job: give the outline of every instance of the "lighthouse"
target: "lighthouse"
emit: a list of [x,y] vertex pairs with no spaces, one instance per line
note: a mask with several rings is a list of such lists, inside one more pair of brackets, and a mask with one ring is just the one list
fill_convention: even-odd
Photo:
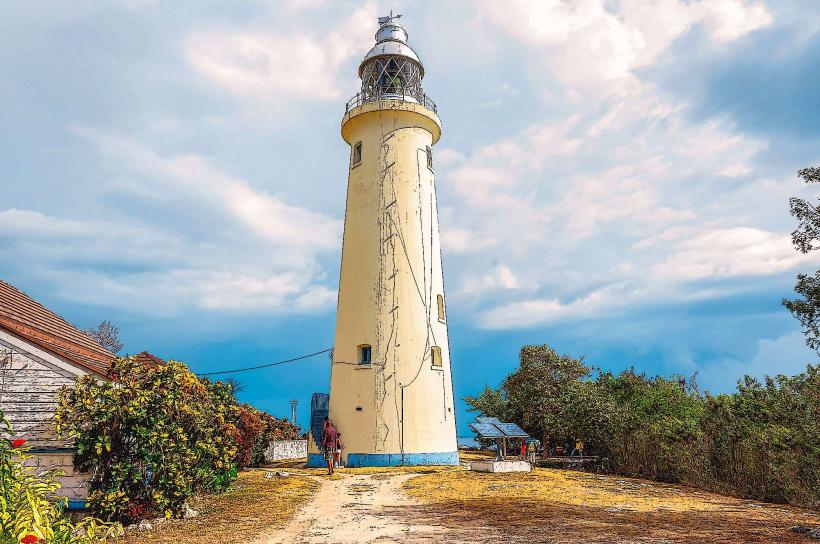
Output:
[[368,51],[358,69],[362,89],[346,104],[340,134],[349,147],[348,183],[328,415],[342,436],[346,466],[374,466],[458,464],[455,418],[435,183],[434,147],[442,134],[436,105],[423,90],[424,65],[408,43],[408,33],[393,14],[380,18],[374,46]]

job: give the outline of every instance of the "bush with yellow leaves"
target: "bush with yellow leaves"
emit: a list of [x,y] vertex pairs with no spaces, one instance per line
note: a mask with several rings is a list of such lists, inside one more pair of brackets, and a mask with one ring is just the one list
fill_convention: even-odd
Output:
[[180,515],[188,498],[195,494],[225,490],[237,476],[235,463],[238,409],[229,385],[198,378],[182,362],[172,361],[159,365],[143,365],[130,358],[119,358],[113,365],[110,381],[102,381],[89,376],[82,377],[70,388],[66,388],[59,394],[59,404],[55,419],[58,431],[63,435],[75,437],[77,449],[75,460],[79,467],[91,471],[89,502],[92,511],[106,519],[131,522],[150,517],[174,517]]
[[55,495],[61,484],[54,479],[57,474],[49,471],[35,473],[34,468],[24,464],[28,457],[23,439],[11,440],[13,430],[8,420],[0,409],[0,544],[33,544],[41,542],[51,544],[97,544],[122,535],[122,526],[118,523],[110,524],[88,517],[76,524],[71,523],[66,510],[66,502]]

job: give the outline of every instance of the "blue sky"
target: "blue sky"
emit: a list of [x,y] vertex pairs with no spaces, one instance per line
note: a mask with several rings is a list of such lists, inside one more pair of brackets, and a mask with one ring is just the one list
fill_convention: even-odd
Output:
[[[181,2],[126,0],[115,2],[3,2],[0,10],[0,208],[0,276],[83,328],[109,318],[121,327],[128,352],[146,351],[187,361],[197,372],[256,365],[332,346],[348,151],[338,132],[345,101],[357,91],[356,67],[373,40],[377,16],[393,9],[404,14],[403,22],[426,67],[425,89],[438,103],[445,134],[435,150],[455,391],[457,398],[496,384],[516,365],[518,348],[524,343],[546,343],[607,369],[635,368],[656,374],[697,373],[701,384],[713,391],[728,391],[741,374],[796,373],[817,357],[804,346],[798,325],[780,305],[799,271],[815,271],[818,258],[799,254],[789,244],[788,196],[813,194],[794,176],[797,168],[820,164],[820,4],[814,0],[660,0],[501,2]],[[300,400],[299,420],[306,421],[310,393],[328,388],[327,357],[242,375],[244,400],[283,416],[292,397]],[[462,403],[457,408],[462,433],[470,417]]]

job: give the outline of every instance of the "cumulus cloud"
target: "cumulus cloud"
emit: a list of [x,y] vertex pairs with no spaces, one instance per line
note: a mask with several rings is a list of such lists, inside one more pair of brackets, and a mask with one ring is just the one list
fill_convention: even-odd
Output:
[[[210,160],[196,154],[163,156],[141,143],[120,134],[79,127],[75,132],[97,147],[110,183],[98,188],[97,199],[112,194],[141,198],[144,206],[88,217],[50,215],[34,210],[12,208],[0,211],[0,242],[12,247],[15,254],[30,264],[32,274],[66,287],[60,288],[65,299],[171,315],[192,308],[213,311],[278,313],[327,311],[335,300],[335,285],[326,285],[322,254],[338,249],[342,222],[252,188],[247,182],[220,171]],[[209,229],[150,220],[152,203],[163,209],[179,209],[182,213],[208,218]]]
[[714,40],[731,41],[771,23],[771,16],[762,2],[745,2],[741,0],[704,0],[689,2],[681,0],[659,0],[651,3],[641,0],[625,0],[615,4],[592,0],[561,1],[547,0],[535,3],[524,0],[513,0],[506,2],[487,2],[479,4],[479,11],[487,21],[523,43],[540,49],[551,72],[572,88],[590,89],[605,83],[599,90],[604,93],[626,92],[635,81],[634,70],[653,64],[672,44],[675,40],[697,23],[706,23]]
[[[572,0],[430,4],[405,15],[412,41],[427,62],[427,85],[440,104],[446,134],[435,155],[448,294],[452,313],[482,327],[504,329],[541,326],[569,320],[618,317],[650,301],[683,302],[757,289],[771,275],[786,275],[811,263],[788,247],[786,197],[797,189],[790,177],[796,158],[774,158],[777,144],[762,134],[746,134],[728,118],[695,116],[686,97],[665,95],[655,69],[700,66],[701,56],[738,51],[762,29],[778,23],[775,3],[756,0]],[[52,285],[64,284],[66,298],[119,306],[121,300],[147,311],[320,312],[332,309],[340,243],[344,167],[337,135],[337,118],[305,110],[305,127],[236,114],[248,104],[276,102],[283,110],[344,97],[356,91],[355,66],[372,43],[377,5],[355,8],[321,0],[285,4],[255,3],[219,21],[154,4],[128,14],[135,18],[164,9],[176,34],[154,42],[132,62],[133,43],[118,44],[105,54],[117,59],[116,70],[100,76],[122,84],[74,94],[94,103],[47,117],[62,120],[36,130],[67,135],[62,143],[84,160],[54,156],[54,164],[74,177],[49,180],[20,168],[19,179],[62,195],[90,185],[85,209],[50,207],[21,190],[0,209],[0,242],[15,258],[34,263],[31,274],[53,277]],[[283,180],[264,187],[249,174],[291,160],[291,171],[310,178],[295,190]],[[110,90],[139,87],[150,80],[153,92],[114,113],[96,103],[123,98]],[[72,55],[72,74],[110,66]],[[239,100],[220,100],[202,89],[203,81],[230,95]],[[94,20],[91,7],[61,22]],[[311,141],[311,151],[292,161],[300,141]],[[39,117],[20,114],[19,135]],[[487,91],[469,106],[463,98],[480,87]],[[10,96],[28,98],[29,83]],[[49,15],[40,10],[27,21],[43,21]],[[97,128],[64,127],[65,120]],[[26,149],[41,149],[33,138]]]
[[736,227],[706,231],[683,240],[673,248],[671,253],[665,260],[654,267],[652,273],[659,278],[689,280],[743,276],[773,275],[789,270],[803,263],[816,261],[816,257],[795,252],[788,235],[747,227]]
[[336,28],[329,31],[310,30],[292,33],[270,33],[235,31],[198,32],[189,37],[185,49],[186,56],[191,65],[208,79],[234,93],[273,102],[288,99],[329,100],[338,99],[343,95],[341,83],[350,81],[350,77],[343,77],[339,70],[347,61],[364,54],[372,43],[373,25],[376,12],[374,4],[368,3],[356,10]]
[[[656,86],[649,68],[665,63],[679,38],[700,28],[703,39],[723,47],[772,23],[773,17],[762,1],[723,0],[687,2],[680,0],[602,2],[596,0],[560,1],[481,3],[477,21],[508,36],[520,47],[531,87],[538,87],[549,115],[535,115],[526,127],[469,151],[463,148],[441,150],[440,177],[444,202],[459,202],[457,207],[442,206],[443,245],[453,256],[447,279],[457,285],[457,302],[473,309],[480,327],[498,329],[544,326],[570,320],[613,317],[645,303],[690,301],[721,297],[742,287],[714,286],[707,282],[783,274],[807,263],[807,258],[792,251],[780,221],[772,223],[770,202],[788,197],[788,184],[764,182],[759,162],[769,143],[740,131],[728,118],[693,119],[687,102],[668,95]],[[498,266],[488,268],[486,262],[502,262],[516,288],[503,288]]]
[[121,134],[103,132],[88,128],[76,128],[77,133],[95,143],[109,168],[130,178],[137,177],[140,182],[127,184],[126,188],[161,199],[184,199],[187,205],[194,203],[207,207],[211,213],[226,215],[253,233],[281,246],[304,248],[308,251],[336,248],[340,237],[341,225],[339,221],[286,202],[275,196],[255,191],[245,182],[221,172],[202,156],[192,155],[162,157],[149,148]]

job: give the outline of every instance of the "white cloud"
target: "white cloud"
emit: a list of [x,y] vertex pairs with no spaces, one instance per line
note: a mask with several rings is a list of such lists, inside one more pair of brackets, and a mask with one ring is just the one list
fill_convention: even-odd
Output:
[[656,277],[666,279],[674,278],[688,281],[706,278],[722,278],[738,276],[750,276],[771,275],[787,271],[803,263],[817,261],[816,257],[795,251],[788,235],[747,227],[735,227],[725,229],[709,230],[684,240],[675,247],[665,261],[653,267],[653,273]]
[[0,240],[6,239],[8,243],[17,246],[17,250],[27,259],[38,260],[45,256],[53,262],[64,261],[108,262],[129,263],[159,260],[173,261],[184,247],[184,241],[174,233],[163,232],[150,226],[121,217],[114,221],[85,218],[63,218],[50,216],[37,211],[11,208],[0,211]]
[[505,303],[482,313],[480,317],[480,325],[489,329],[510,329],[557,323],[561,320],[572,320],[599,315],[603,311],[612,309],[627,303],[633,303],[647,294],[648,290],[622,282],[592,291],[584,296],[565,303],[556,298],[541,298]]
[[[0,242],[12,245],[18,258],[26,263],[30,274],[62,286],[62,296],[67,299],[170,316],[190,308],[211,311],[282,313],[327,311],[335,301],[335,285],[327,286],[321,255],[339,248],[342,222],[253,189],[247,182],[219,171],[212,162],[198,155],[162,156],[134,139],[85,127],[74,131],[96,146],[112,184],[97,186],[96,198],[118,194],[142,199],[143,207],[94,213],[94,202],[83,216],[76,218],[49,215],[38,211],[12,208],[0,211]],[[210,230],[187,226],[184,221],[151,221],[152,203],[163,209],[179,209],[183,214],[207,218]]]
[[[757,278],[786,273],[807,262],[788,246],[785,197],[795,188],[760,163],[768,142],[742,133],[727,118],[692,119],[687,101],[665,95],[653,79],[668,60],[697,61],[712,48],[724,53],[735,41],[773,23],[764,2],[748,0],[554,0],[520,1],[437,6],[405,15],[414,45],[428,62],[429,90],[441,99],[448,149],[437,149],[436,160],[444,252],[450,301],[482,326],[497,328],[523,327],[579,318],[616,316],[648,301],[680,301],[726,295],[726,278]],[[315,185],[320,196],[266,189],[235,173],[260,171],[272,162],[287,159],[288,146],[271,146],[269,157],[251,142],[259,133],[278,143],[295,129],[276,120],[236,116],[245,102],[216,100],[202,89],[202,80],[254,104],[336,100],[356,91],[355,65],[372,44],[377,8],[373,2],[354,9],[321,0],[301,0],[295,3],[259,2],[220,21],[177,16],[184,58],[194,70],[178,72],[177,39],[165,37],[137,70],[140,77],[155,75],[156,91],[117,117],[105,111],[98,129],[76,130],[103,158],[76,170],[76,179],[106,179],[91,192],[88,211],[55,213],[35,200],[8,203],[0,213],[0,241],[13,240],[15,254],[40,263],[32,273],[58,275],[69,296],[115,305],[120,298],[137,307],[240,312],[318,311],[333,306],[335,261],[325,258],[339,250],[341,221],[303,205],[308,201],[325,209],[328,180]],[[328,119],[305,109],[305,122],[327,137],[310,139],[319,158],[336,154],[336,118]],[[693,30],[702,32],[695,51],[674,48],[677,40]],[[317,165],[307,175],[329,180],[342,164]],[[190,98],[190,109],[164,97],[180,96],[181,88]],[[452,106],[471,92],[475,102],[465,110]],[[74,120],[90,122],[82,110],[72,110]],[[135,66],[124,62],[116,67],[123,74]],[[92,19],[92,9],[70,20]],[[161,213],[180,214],[176,219],[157,218]],[[122,60],[124,48],[107,53]],[[125,258],[132,267],[115,271]]]
[[[348,77],[342,77],[339,70],[347,61],[364,54],[372,43],[373,25],[376,13],[374,4],[368,3],[355,11],[339,26],[329,31],[310,31],[285,34],[229,31],[198,32],[189,38],[185,48],[188,61],[203,75],[231,92],[273,102],[284,99],[335,100],[343,95],[340,83],[349,81]],[[354,88],[345,84],[346,89]]]
[[729,41],[737,39],[749,33],[770,25],[773,18],[761,1],[727,0],[709,0],[700,2],[698,7],[704,20],[710,29],[712,37],[719,41]]
[[489,22],[523,43],[539,48],[550,71],[571,88],[596,89],[603,94],[627,92],[636,82],[634,70],[650,65],[670,47],[675,40],[698,22],[706,22],[715,41],[733,40],[769,24],[772,18],[763,3],[738,0],[704,0],[688,2],[681,0],[623,0],[618,3],[608,3],[597,0],[543,0],[539,2],[513,0],[505,2],[488,2],[479,4],[479,11]]
[[78,128],[75,132],[95,143],[112,171],[130,178],[137,177],[140,182],[127,184],[126,188],[135,188],[141,194],[151,194],[160,199],[184,199],[187,206],[196,203],[222,215],[226,215],[255,234],[279,245],[301,248],[311,252],[320,249],[335,249],[339,243],[341,228],[339,221],[297,206],[283,202],[280,198],[252,190],[246,182],[232,177],[218,170],[206,158],[196,155],[161,157],[152,150],[127,137],[86,128]]
[[[480,326],[505,329],[535,326],[582,318],[613,316],[642,303],[687,301],[726,296],[732,288],[699,286],[697,281],[782,274],[812,260],[794,251],[785,232],[762,228],[759,222],[769,215],[771,198],[786,199],[787,185],[748,178],[754,159],[766,144],[735,132],[729,123],[714,121],[698,124],[687,121],[682,108],[666,104],[647,86],[641,103],[654,105],[646,108],[628,106],[620,99],[589,115],[569,114],[565,121],[525,129],[518,135],[481,148],[471,154],[454,157],[443,176],[461,204],[459,212],[443,217],[445,239],[460,263],[455,282],[462,287],[460,303],[476,307]],[[487,256],[498,256],[516,275],[517,290],[500,300],[494,295],[500,284],[494,272],[476,273]],[[572,144],[573,152],[561,154],[561,137]],[[473,240],[493,240],[493,245],[471,245]],[[726,165],[731,165],[732,183],[726,183]],[[745,195],[758,193],[753,206]],[[558,135],[548,139],[538,139],[544,133]]]
[[[268,315],[324,312],[331,309],[336,299],[336,292],[325,286],[312,283],[315,277],[302,271],[249,271],[240,266],[223,266],[221,270],[214,268],[174,268],[159,271],[149,270],[134,273],[118,274],[105,273],[103,267],[96,271],[64,269],[51,270],[43,273],[44,277],[56,283],[62,298],[88,304],[125,309],[132,312],[149,314],[155,317],[173,316],[189,310],[234,313],[240,314],[259,313]],[[209,263],[215,267],[218,263]]]
[[500,264],[484,274],[476,276],[468,276],[463,280],[461,290],[465,294],[485,295],[490,292],[500,290],[513,290],[519,288],[519,280],[510,268],[506,265]]

